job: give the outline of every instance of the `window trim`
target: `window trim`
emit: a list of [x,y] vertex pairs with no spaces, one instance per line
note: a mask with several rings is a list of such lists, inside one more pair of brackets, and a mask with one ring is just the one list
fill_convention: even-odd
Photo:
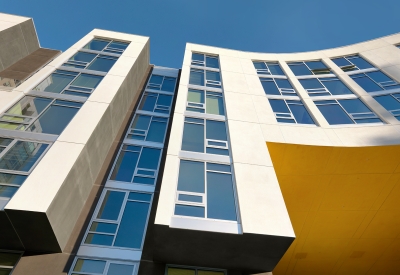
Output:
[[[68,275],[76,274],[89,275],[87,274],[100,275],[107,275],[109,268],[110,264],[122,264],[135,266],[134,267],[132,275],[136,275],[138,271],[138,267],[139,263],[135,261],[130,261],[118,260],[101,258],[97,258],[85,256],[75,256],[74,260],[73,261],[69,272]],[[75,271],[73,270],[78,260],[78,259],[89,260],[95,260],[104,261],[106,262],[104,270],[102,274],[96,273],[92,273]]]
[[[191,55],[191,61],[190,66],[194,68],[204,69],[205,68],[217,71],[221,70],[220,69],[220,65],[219,55],[215,54],[204,53],[198,52],[193,52],[192,50]],[[218,62],[218,68],[208,67],[206,65],[206,59],[207,57],[216,58]],[[193,60],[193,54],[203,55],[205,61]]]

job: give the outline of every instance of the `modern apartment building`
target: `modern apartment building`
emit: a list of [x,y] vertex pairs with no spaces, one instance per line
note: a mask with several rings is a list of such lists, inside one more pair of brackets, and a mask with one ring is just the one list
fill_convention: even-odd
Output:
[[32,19],[12,15],[0,14],[0,166],[0,275],[148,275],[351,274],[400,274],[400,268],[400,53],[400,33],[350,46],[313,52],[280,54],[246,52],[187,43],[181,70],[150,65],[150,38],[141,36],[95,29],[64,52],[40,48]]

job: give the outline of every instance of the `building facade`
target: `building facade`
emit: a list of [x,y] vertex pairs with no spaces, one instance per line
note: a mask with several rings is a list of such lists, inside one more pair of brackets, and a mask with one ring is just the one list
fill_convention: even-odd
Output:
[[150,65],[149,37],[95,29],[64,52],[40,48],[32,19],[1,14],[0,45],[1,77],[0,101],[0,274],[146,275],[349,274],[400,274],[400,224],[400,86],[400,33],[350,46],[313,52],[282,54],[254,53],[187,43],[181,70]]

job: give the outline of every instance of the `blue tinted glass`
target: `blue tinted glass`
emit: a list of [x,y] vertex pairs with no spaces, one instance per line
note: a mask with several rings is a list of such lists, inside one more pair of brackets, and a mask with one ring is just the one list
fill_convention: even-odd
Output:
[[200,61],[204,61],[204,54],[192,53],[192,60]]
[[154,185],[155,181],[155,179],[154,178],[144,177],[135,176],[133,180],[133,183],[143,184]]
[[83,87],[94,88],[92,89],[96,88],[103,78],[103,76],[92,75],[86,74],[81,74],[71,85],[79,86]]
[[[327,81],[323,81],[323,79],[321,79],[321,80],[325,86],[330,92],[333,95],[349,94],[353,94],[350,90],[343,82],[338,79]],[[325,80],[330,80],[328,79],[327,79]]]
[[293,88],[290,83],[287,79],[275,79],[276,82],[279,88],[284,88],[291,89]]
[[272,108],[274,112],[281,113],[290,113],[290,112],[284,100],[270,99],[268,99]]
[[176,79],[177,78],[165,77],[163,84],[161,88],[162,91],[174,92],[175,85]]
[[200,196],[189,195],[183,194],[179,194],[178,200],[192,202],[202,203],[202,197]]
[[324,116],[330,125],[343,124],[352,124],[354,123],[350,118],[343,110],[339,105],[335,104],[333,105],[317,105],[318,108]]
[[300,79],[299,81],[305,89],[311,89],[324,88],[322,84],[318,81],[318,79],[313,78],[311,79]]
[[115,233],[117,229],[117,224],[111,223],[105,223],[97,222],[93,222],[89,230],[93,232],[111,233]]
[[85,243],[87,244],[102,245],[111,246],[113,241],[114,237],[113,235],[108,235],[100,234],[88,233],[87,238],[86,236]]
[[392,81],[392,79],[388,77],[388,76],[383,73],[379,71],[374,71],[376,72],[371,72],[367,73],[365,73],[375,81],[379,83],[383,82]]
[[206,153],[211,154],[215,154],[224,155],[228,156],[229,155],[229,151],[226,149],[222,149],[207,147],[206,149]]
[[184,123],[184,128],[182,142],[182,150],[189,151],[200,152],[204,152],[204,126],[202,125],[188,123]]
[[36,116],[44,110],[52,101],[51,99],[36,97],[26,96],[22,98],[22,99],[6,112],[8,114],[12,114],[28,116]]
[[328,67],[321,61],[308,61],[310,62],[305,62],[310,69],[312,70],[319,69],[324,69]]
[[81,52],[79,52],[77,53],[68,60],[75,61],[80,61],[89,63],[90,62],[97,56],[96,54]]
[[160,149],[150,148],[143,147],[138,166],[139,168],[152,169],[157,169],[161,151]]
[[215,68],[219,68],[219,65],[218,58],[214,57],[208,57],[207,55],[206,60],[206,67]]
[[253,62],[255,68],[258,69],[267,69],[267,67],[264,62]]
[[134,270],[134,266],[132,265],[119,264],[111,263],[108,270],[107,275],[132,275]]
[[[373,92],[383,90],[382,88],[369,78],[363,74],[359,74],[361,75],[353,75],[350,77],[354,79],[353,80],[367,92]],[[359,76],[361,77],[358,77]]]
[[105,48],[110,41],[95,39],[94,39],[91,41],[86,45],[82,48],[94,50],[101,51]]
[[307,66],[303,64],[295,65],[288,64],[290,68],[296,76],[303,75],[312,75],[311,71],[307,68]]
[[119,215],[122,204],[125,196],[125,192],[120,192],[107,190],[97,216],[98,219],[113,220],[117,220]]
[[400,109],[400,102],[395,99],[390,95],[386,95],[382,96],[378,96],[373,98],[380,103],[384,108],[390,111],[392,110],[396,110]]
[[122,219],[121,220],[118,231],[115,241],[114,246],[134,248],[141,248],[142,241],[146,224],[148,213],[149,207],[149,203],[145,203],[132,201],[128,201],[126,204]]
[[136,115],[136,116],[132,124],[131,128],[136,129],[147,130],[149,126],[151,120],[151,116],[143,115]]
[[285,75],[281,68],[279,64],[277,64],[267,63],[269,70],[272,76],[273,75]]
[[114,41],[114,42],[111,43],[107,46],[109,47],[123,50],[127,48],[129,45],[129,43],[119,42]]
[[158,97],[154,96],[156,94],[149,93],[145,93],[139,107],[140,110],[144,110],[146,111],[153,112],[155,104],[156,104],[157,98]]
[[175,215],[188,216],[205,218],[205,214],[204,207],[191,206],[185,205],[178,205],[178,203],[175,207]]
[[95,260],[83,259],[78,259],[73,270],[73,271],[86,272],[98,274],[103,274],[104,269],[106,264],[106,261]]
[[49,77],[36,87],[35,86],[34,90],[51,92],[55,93],[59,93],[76,77],[74,76],[54,73],[49,76]]
[[236,220],[236,216],[235,201],[234,196],[232,179],[230,174],[223,174],[217,173],[207,172],[207,216],[208,218],[228,220]]
[[181,191],[204,193],[205,188],[204,184],[205,180],[204,173],[204,163],[200,162],[181,160],[180,163],[178,183],[178,190]]
[[297,122],[297,123],[304,124],[315,124],[305,107],[302,105],[293,104],[289,104],[289,107],[291,111]]
[[341,58],[336,58],[331,60],[338,66],[341,67],[345,66],[349,66],[352,65],[348,60],[343,57],[339,57]]
[[189,85],[190,84],[202,86],[204,86],[204,73],[203,71],[195,70],[191,70],[190,73]]
[[13,146],[0,160],[0,169],[14,170],[28,172],[32,168],[48,146],[48,144],[43,144],[34,142],[22,141],[17,141]]
[[383,122],[378,118],[372,118],[368,119],[358,119],[356,120],[357,124],[364,123],[378,123]]
[[221,171],[224,172],[231,172],[231,168],[230,165],[226,165],[211,163],[207,163],[207,170]]
[[159,84],[161,85],[163,81],[164,77],[162,76],[156,75],[152,75],[150,79],[149,83],[154,84]]
[[151,124],[148,132],[146,138],[147,141],[158,142],[162,143],[164,139],[167,124],[164,122],[153,121]]
[[225,122],[217,121],[206,120],[206,138],[209,139],[222,140],[227,141],[227,137],[226,132]]
[[206,71],[206,78],[207,80],[220,81],[220,73],[218,72],[210,71]]
[[275,95],[281,95],[281,94],[276,85],[274,81],[272,79],[270,80],[262,80],[261,83],[264,89],[264,91],[266,94]]
[[168,95],[166,95],[160,94],[157,101],[157,105],[170,106],[171,106],[172,100],[172,96]]
[[344,108],[348,113],[356,113],[371,112],[365,105],[361,100],[357,99],[350,99],[346,100],[338,100],[338,101]]
[[[122,150],[118,158],[110,178],[112,180],[120,181],[131,182],[132,178],[136,165],[139,155],[139,153],[135,152],[127,152],[123,150]],[[126,148],[126,146],[123,147]]]
[[357,56],[355,57],[349,58],[350,62],[351,62],[357,66],[358,68],[362,70],[362,69],[375,68],[372,65],[359,56]]
[[151,195],[149,194],[142,193],[130,192],[128,198],[130,200],[136,200],[150,202],[151,198]]
[[98,57],[91,63],[87,69],[92,70],[106,72],[108,72],[113,65],[115,64],[116,60],[112,59]]
[[19,185],[22,185],[25,180],[26,180],[27,176],[21,175],[17,175],[4,173],[0,173],[0,183],[7,183]]
[[0,184],[0,197],[9,198],[11,198],[15,193],[18,189],[18,187],[6,186],[4,186]]

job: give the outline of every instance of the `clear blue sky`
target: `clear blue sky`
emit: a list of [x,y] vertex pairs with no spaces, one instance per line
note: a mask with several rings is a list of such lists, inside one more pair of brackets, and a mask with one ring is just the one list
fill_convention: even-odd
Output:
[[33,17],[42,47],[64,50],[94,28],[98,28],[149,36],[151,40],[151,62],[156,65],[181,68],[185,44],[189,42],[249,51],[268,52],[286,52],[309,51],[346,45],[400,32],[400,0],[338,0],[334,1],[320,0],[141,0],[107,0],[0,0],[1,12]]

